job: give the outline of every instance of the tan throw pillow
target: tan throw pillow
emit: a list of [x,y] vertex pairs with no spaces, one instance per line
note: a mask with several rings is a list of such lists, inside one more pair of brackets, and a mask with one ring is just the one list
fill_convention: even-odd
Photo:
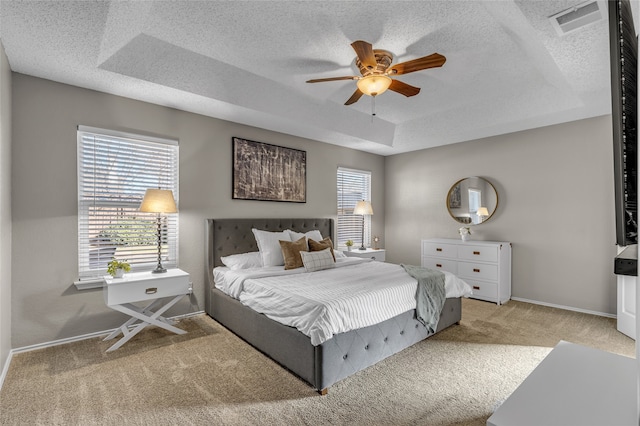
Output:
[[301,251],[306,252],[308,251],[307,246],[306,237],[303,237],[293,242],[280,240],[279,242],[281,247],[282,253],[283,254],[285,270],[298,268],[303,267],[302,259],[300,253]]
[[316,241],[310,238],[309,237],[308,243],[310,252],[321,251],[325,249],[329,248],[335,263],[335,254],[334,254],[332,241],[330,237],[326,237],[320,241]]

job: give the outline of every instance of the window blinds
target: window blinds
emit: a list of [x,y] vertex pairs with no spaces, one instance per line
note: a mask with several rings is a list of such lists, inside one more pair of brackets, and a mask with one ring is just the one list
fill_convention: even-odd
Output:
[[[356,246],[359,246],[362,241],[363,215],[353,215],[353,211],[357,202],[364,200],[371,201],[371,172],[344,168],[338,168],[337,175],[337,190],[338,222],[337,231],[338,239],[336,243],[342,245],[348,240],[353,240]],[[364,246],[370,246],[371,238],[371,216],[364,215]]]
[[[129,134],[78,126],[78,232],[79,280],[95,279],[106,274],[107,263],[114,257],[130,262],[132,270],[153,269],[157,263],[157,216],[152,213],[141,213],[138,209],[147,188],[171,189],[178,204],[178,141]],[[178,255],[177,248],[178,235],[177,214],[163,216],[162,229],[162,262],[164,267],[176,267]]]

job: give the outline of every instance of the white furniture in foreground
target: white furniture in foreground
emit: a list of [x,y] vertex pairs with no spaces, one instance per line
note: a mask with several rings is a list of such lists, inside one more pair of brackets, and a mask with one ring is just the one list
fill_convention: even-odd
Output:
[[475,241],[463,241],[456,239],[426,239],[422,241],[421,266],[432,269],[448,271],[458,276],[469,284],[473,288],[473,293],[470,297],[500,304],[504,303],[511,298],[511,243],[507,242]]
[[352,257],[369,258],[378,261],[385,262],[386,252],[384,249],[378,249],[366,248],[365,250],[361,250],[356,248],[349,251],[342,251],[347,256]]
[[[110,340],[122,333],[123,337],[108,349],[107,353],[117,349],[149,325],[157,326],[177,334],[185,334],[185,331],[175,327],[173,322],[161,315],[191,291],[189,274],[179,269],[170,269],[163,273],[154,273],[150,271],[126,274],[123,278],[117,279],[109,276],[104,277],[105,283],[103,290],[105,301],[108,307],[131,316],[128,321],[108,335],[104,340]],[[133,305],[134,302],[144,302],[146,301],[150,303],[143,308]],[[173,297],[163,305],[164,298]],[[135,325],[133,329],[128,328]]]
[[636,363],[634,359],[596,349],[561,341],[487,421],[487,426],[591,426],[615,425],[620,426],[638,426],[636,414]]

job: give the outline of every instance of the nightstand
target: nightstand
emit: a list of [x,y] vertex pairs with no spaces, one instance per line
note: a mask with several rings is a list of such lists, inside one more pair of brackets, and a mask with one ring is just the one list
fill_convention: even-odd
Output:
[[386,253],[385,249],[376,249],[368,248],[364,250],[360,250],[356,248],[349,251],[342,251],[347,256],[352,257],[369,258],[378,261],[385,262],[385,253]]
[[[183,297],[191,292],[189,274],[179,269],[168,269],[166,273],[153,273],[149,271],[126,274],[123,278],[113,278],[109,276],[104,277],[105,284],[103,290],[106,305],[110,308],[132,317],[106,337],[104,341],[113,339],[122,333],[123,337],[108,349],[107,353],[117,349],[149,325],[155,325],[177,334],[186,334],[184,330],[174,327],[174,322],[161,315],[174,305]],[[133,305],[134,302],[150,302],[144,309]],[[163,298],[173,297],[168,302],[163,304]],[[128,328],[135,325],[133,329]]]

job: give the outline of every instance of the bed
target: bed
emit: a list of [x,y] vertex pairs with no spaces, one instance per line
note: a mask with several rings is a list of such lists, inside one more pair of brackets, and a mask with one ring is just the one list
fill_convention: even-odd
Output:
[[[215,286],[213,268],[223,265],[221,257],[235,254],[259,251],[252,228],[274,232],[288,229],[302,233],[318,229],[322,235],[333,238],[333,220],[326,218],[314,219],[206,219],[206,232],[207,280],[205,294],[205,310],[211,317],[244,340],[305,381],[322,394],[326,394],[331,385],[388,357],[432,335],[415,317],[415,310],[402,313],[380,323],[338,334],[314,347],[310,338],[293,327],[282,324],[246,306],[236,299],[227,295]],[[446,298],[435,333],[461,321],[461,298]]]

